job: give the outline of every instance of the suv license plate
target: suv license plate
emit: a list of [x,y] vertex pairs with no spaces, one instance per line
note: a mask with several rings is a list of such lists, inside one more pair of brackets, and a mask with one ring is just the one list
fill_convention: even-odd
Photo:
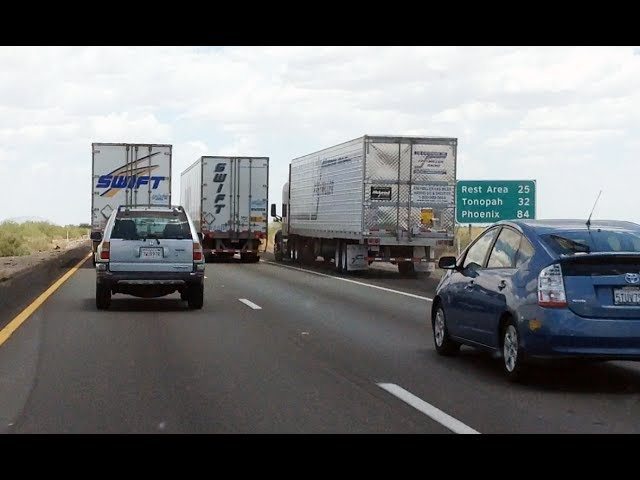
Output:
[[140,256],[144,259],[159,259],[163,258],[163,249],[161,248],[141,248]]

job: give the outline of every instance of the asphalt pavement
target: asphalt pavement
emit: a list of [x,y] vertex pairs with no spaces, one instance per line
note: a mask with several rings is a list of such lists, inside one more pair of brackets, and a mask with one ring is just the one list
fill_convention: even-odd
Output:
[[437,280],[421,274],[403,277],[385,269],[356,275],[337,275],[329,268],[276,264],[267,256],[258,264],[225,263],[207,264],[204,309],[191,311],[177,294],[158,299],[142,299],[116,294],[108,311],[96,311],[94,296],[95,273],[87,260],[0,348],[0,432],[31,433],[571,433],[640,433],[640,367],[626,362],[554,367],[535,372],[526,385],[510,384],[503,378],[498,361],[465,346],[458,357],[442,358],[435,353],[428,313]]

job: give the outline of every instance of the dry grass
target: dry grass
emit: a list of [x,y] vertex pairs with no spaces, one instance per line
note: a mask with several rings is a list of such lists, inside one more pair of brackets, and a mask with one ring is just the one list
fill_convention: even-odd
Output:
[[48,222],[29,222],[19,223],[8,221],[0,223],[0,257],[11,256],[19,256],[28,255],[32,253],[46,251],[54,249],[57,245],[66,242],[67,233],[70,240],[79,238],[89,233],[87,229],[72,225],[64,226],[55,225]]
[[274,240],[275,233],[282,228],[282,223],[278,222],[269,222],[268,227],[268,241],[266,249],[270,252],[273,252]]

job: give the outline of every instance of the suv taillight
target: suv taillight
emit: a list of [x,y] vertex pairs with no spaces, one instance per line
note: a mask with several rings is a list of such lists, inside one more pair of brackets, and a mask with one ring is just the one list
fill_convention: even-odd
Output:
[[110,242],[102,242],[102,244],[100,252],[100,259],[103,260],[109,260],[110,258]]
[[201,245],[197,242],[193,242],[193,261],[201,261],[203,258],[203,254]]
[[538,277],[538,305],[545,307],[554,307],[558,308],[567,306],[566,296],[565,291],[561,266],[560,264],[552,264],[541,271]]

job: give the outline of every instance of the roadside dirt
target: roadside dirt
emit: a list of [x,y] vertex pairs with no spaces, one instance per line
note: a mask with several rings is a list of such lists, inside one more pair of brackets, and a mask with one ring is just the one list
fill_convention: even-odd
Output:
[[49,251],[36,253],[24,256],[0,257],[0,282],[3,282],[19,274],[24,271],[29,269],[49,260],[60,256],[71,249],[78,247],[85,243],[89,244],[87,237],[68,241],[60,240],[56,245],[60,248]]

